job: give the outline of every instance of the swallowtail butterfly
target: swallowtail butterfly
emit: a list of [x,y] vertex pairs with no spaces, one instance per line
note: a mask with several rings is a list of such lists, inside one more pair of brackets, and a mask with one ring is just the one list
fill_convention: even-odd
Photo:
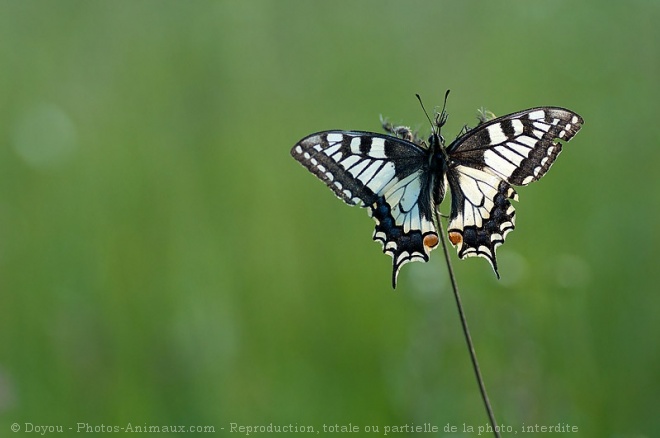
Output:
[[560,107],[536,107],[489,120],[482,114],[478,126],[463,133],[446,147],[440,132],[448,117],[445,109],[435,115],[433,130],[427,142],[417,136],[410,128],[383,122],[384,129],[392,135],[384,135],[370,132],[333,130],[312,134],[299,141],[291,150],[292,156],[327,185],[341,199],[349,205],[359,205],[368,209],[376,224],[373,240],[381,242],[384,252],[393,257],[392,285],[395,289],[399,271],[403,265],[411,261],[428,261],[431,252],[439,243],[434,213],[444,199],[448,187],[451,193],[451,208],[448,227],[449,240],[457,249],[459,258],[478,256],[486,258],[499,279],[495,251],[515,225],[515,211],[509,200],[519,200],[513,185],[523,186],[539,179],[547,172],[563,148],[555,139],[569,141],[581,127],[583,120],[578,114]]

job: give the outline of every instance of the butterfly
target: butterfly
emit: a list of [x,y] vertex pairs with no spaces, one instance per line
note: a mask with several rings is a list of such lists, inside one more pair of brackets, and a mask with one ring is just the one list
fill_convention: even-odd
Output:
[[451,207],[447,232],[449,240],[456,248],[460,259],[477,255],[487,259],[499,279],[499,275],[495,251],[515,226],[515,210],[510,201],[519,199],[513,186],[524,186],[544,176],[562,150],[562,144],[554,140],[569,141],[583,125],[583,118],[566,108],[548,106],[528,109],[492,119],[482,112],[479,125],[472,129],[465,128],[447,147],[440,132],[448,117],[444,107],[441,112],[435,114],[431,136],[425,141],[409,128],[382,121],[383,127],[390,135],[361,131],[330,130],[314,133],[300,140],[291,150],[292,156],[327,185],[345,203],[366,208],[376,224],[372,239],[381,243],[383,252],[393,257],[392,285],[395,289],[400,268],[410,261],[428,261],[431,251],[439,244],[438,229],[434,216],[449,190],[451,194]]

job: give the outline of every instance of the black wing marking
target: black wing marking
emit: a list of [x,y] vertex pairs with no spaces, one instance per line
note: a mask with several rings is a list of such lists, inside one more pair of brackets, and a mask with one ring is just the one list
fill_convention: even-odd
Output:
[[366,132],[344,131],[325,131],[308,136],[296,144],[291,151],[292,156],[333,190],[338,197],[350,205],[359,205],[370,209],[370,214],[377,223],[372,239],[381,242],[384,252],[393,257],[393,268],[392,283],[395,288],[399,271],[403,265],[411,261],[428,261],[430,252],[439,242],[432,216],[431,189],[433,176],[428,171],[428,151],[413,143],[393,137]]
[[480,256],[488,260],[499,278],[495,252],[497,247],[503,243],[507,234],[515,228],[515,210],[509,200],[518,200],[517,195],[511,184],[526,185],[541,178],[549,169],[561,151],[562,145],[553,141],[558,138],[567,142],[575,135],[583,123],[583,119],[577,114],[562,108],[544,107],[531,109],[498,118],[481,124],[453,142],[447,149],[450,162],[447,176],[452,194],[452,206],[448,230],[450,241],[457,247],[459,257]]

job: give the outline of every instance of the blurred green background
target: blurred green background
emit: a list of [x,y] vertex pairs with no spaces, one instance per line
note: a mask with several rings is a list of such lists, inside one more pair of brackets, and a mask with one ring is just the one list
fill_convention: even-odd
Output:
[[484,426],[487,420],[473,375],[440,250],[428,264],[406,264],[394,293],[390,285],[391,261],[371,239],[374,224],[363,209],[347,207],[288,155],[296,141],[314,131],[339,128],[380,131],[379,114],[427,131],[427,122],[413,94],[420,92],[430,110],[451,89],[445,135],[450,140],[465,124],[474,125],[481,105],[499,115],[539,105],[562,105],[583,115],[585,125],[543,181],[518,190],[517,229],[499,250],[501,282],[483,259],[454,260],[469,323],[496,416],[506,426],[571,424],[580,432],[552,436],[647,437],[660,436],[660,341],[658,247],[660,136],[656,117],[660,98],[660,2],[577,2],[215,1],[3,1],[0,10],[0,436],[9,434],[10,424],[59,425],[213,425],[217,435],[228,435],[230,424],[269,424],[381,426],[419,423]]

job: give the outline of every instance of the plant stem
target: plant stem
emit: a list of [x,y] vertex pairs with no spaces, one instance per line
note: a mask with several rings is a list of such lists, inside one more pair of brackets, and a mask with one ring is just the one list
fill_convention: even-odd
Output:
[[467,344],[476,378],[478,383],[482,398],[486,408],[490,423],[496,438],[500,438],[499,430],[487,393],[476,355],[474,347],[461,301],[455,276],[451,262],[444,234],[444,228],[440,216],[436,210],[436,219],[439,227],[438,231],[442,245],[455,298],[458,309],[460,319]]

